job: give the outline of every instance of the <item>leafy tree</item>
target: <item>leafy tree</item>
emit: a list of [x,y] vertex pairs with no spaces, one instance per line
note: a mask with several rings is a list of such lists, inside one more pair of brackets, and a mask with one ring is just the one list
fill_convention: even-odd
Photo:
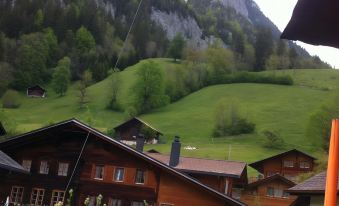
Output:
[[273,45],[274,47],[273,39],[271,31],[267,28],[262,27],[260,28],[259,28],[257,33],[256,35],[256,39],[254,47],[255,47],[255,54],[256,58],[255,71],[260,71],[265,70],[266,63],[273,51]]
[[0,96],[5,92],[8,87],[9,83],[12,81],[13,77],[12,72],[13,74],[13,69],[10,64],[9,64],[5,62],[0,62]]
[[90,31],[89,31],[83,26],[81,26],[77,31],[75,36],[76,46],[79,51],[79,52],[84,53],[88,52],[93,49],[95,48],[96,44],[95,40],[93,36]]
[[175,62],[177,59],[181,59],[183,54],[183,50],[185,46],[185,41],[181,33],[178,33],[171,42],[169,47],[168,52],[169,56],[173,58]]
[[89,99],[87,91],[87,87],[91,84],[92,80],[92,72],[91,74],[90,70],[86,70],[82,76],[82,77],[79,84],[78,88],[79,94],[79,100],[80,108],[84,108],[85,106],[89,101]]
[[111,86],[110,90],[111,94],[111,99],[110,99],[108,107],[113,110],[120,110],[121,108],[118,102],[118,96],[120,91],[121,83],[121,79],[119,75],[119,70],[115,70],[111,76]]
[[134,105],[137,110],[141,113],[149,111],[149,110],[163,106],[169,103],[169,97],[165,94],[164,79],[163,74],[161,69],[155,62],[151,61],[146,61],[148,62],[142,63],[137,73],[138,78],[133,88],[135,95]]
[[59,60],[58,65],[55,69],[55,71],[53,75],[52,83],[54,91],[61,96],[65,95],[66,92],[70,83],[71,74],[70,71],[71,60],[67,57],[62,58],[64,59]]
[[207,63],[210,68],[215,74],[216,76],[231,72],[234,70],[235,66],[235,62],[233,52],[220,46],[220,44],[216,42],[215,44],[209,47],[206,51],[206,57]]
[[298,65],[298,56],[299,56],[295,48],[292,47],[289,52],[289,57],[290,65],[290,66],[288,67],[292,69],[297,67]]
[[7,115],[4,109],[0,107],[0,121],[6,130],[7,134],[6,133],[5,137],[15,135],[17,132],[16,127],[17,129],[17,125],[16,122]]
[[36,13],[34,19],[34,25],[38,31],[38,29],[40,29],[43,23],[44,19],[44,15],[42,10],[40,8]]

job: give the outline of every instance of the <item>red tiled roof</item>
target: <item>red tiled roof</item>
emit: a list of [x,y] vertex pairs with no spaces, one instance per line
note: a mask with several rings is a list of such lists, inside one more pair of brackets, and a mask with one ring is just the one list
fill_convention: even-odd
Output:
[[[240,178],[246,168],[246,163],[233,161],[215,160],[198,158],[184,157],[180,157],[180,159],[179,164],[174,168],[182,171],[186,171],[196,173],[205,173],[217,175],[235,177]],[[168,165],[169,163],[170,156],[168,155],[153,153],[147,153],[147,154],[155,159],[164,163]]]
[[287,190],[289,193],[294,194],[324,194],[326,183],[326,172],[323,172],[316,175],[297,185]]

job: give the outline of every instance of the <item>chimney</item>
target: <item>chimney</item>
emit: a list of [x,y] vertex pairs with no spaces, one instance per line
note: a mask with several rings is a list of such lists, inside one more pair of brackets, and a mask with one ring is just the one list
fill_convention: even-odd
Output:
[[175,138],[172,144],[171,152],[170,157],[169,166],[174,167],[175,167],[179,164],[180,154],[181,147],[180,138],[179,136],[175,136]]
[[143,152],[145,140],[145,138],[143,134],[139,134],[136,139],[136,150],[140,152]]

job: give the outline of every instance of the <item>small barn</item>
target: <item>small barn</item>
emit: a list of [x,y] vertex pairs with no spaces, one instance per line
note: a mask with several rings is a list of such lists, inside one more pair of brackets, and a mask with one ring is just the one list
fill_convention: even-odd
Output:
[[121,124],[114,128],[115,132],[115,137],[121,141],[122,142],[129,145],[135,145],[136,143],[136,138],[139,134],[143,134],[145,138],[147,144],[157,144],[161,135],[163,135],[160,131],[156,129],[148,123],[136,117],[133,118]]
[[0,136],[2,136],[6,135],[7,132],[6,131],[1,122],[0,123]]
[[46,90],[40,86],[38,85],[37,85],[27,88],[27,96],[29,97],[44,98],[46,94]]

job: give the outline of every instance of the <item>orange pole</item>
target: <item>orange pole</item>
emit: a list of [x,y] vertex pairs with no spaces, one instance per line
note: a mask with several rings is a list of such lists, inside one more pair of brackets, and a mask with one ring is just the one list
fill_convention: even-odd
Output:
[[332,121],[331,137],[330,142],[329,155],[328,160],[327,175],[326,184],[325,197],[324,206],[336,206],[337,196],[338,173],[339,167],[339,130],[338,132],[339,126],[339,120],[337,119]]

